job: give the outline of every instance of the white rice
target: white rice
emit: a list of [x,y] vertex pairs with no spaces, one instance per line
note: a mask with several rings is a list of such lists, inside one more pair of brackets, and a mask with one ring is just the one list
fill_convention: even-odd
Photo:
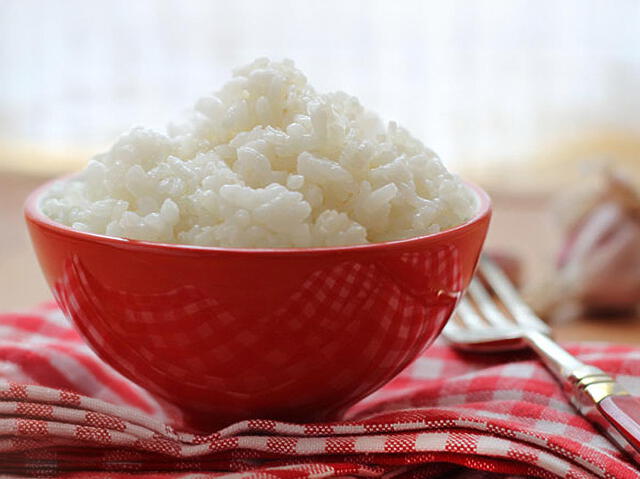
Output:
[[198,245],[234,247],[318,247],[388,241],[434,233],[458,225],[471,217],[475,208],[474,196],[458,178],[447,171],[435,154],[393,121],[385,125],[378,116],[364,109],[355,98],[342,92],[318,94],[291,61],[275,62],[261,59],[235,71],[233,77],[216,93],[199,99],[186,122],[169,125],[165,134],[137,126],[121,136],[107,153],[95,156],[78,176],[54,186],[42,202],[43,212],[56,221],[82,231],[141,240]]

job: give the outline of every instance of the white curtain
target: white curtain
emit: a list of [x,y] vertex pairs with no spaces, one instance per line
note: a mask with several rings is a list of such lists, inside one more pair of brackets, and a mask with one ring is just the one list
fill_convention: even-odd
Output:
[[205,92],[213,90],[228,78],[230,69],[260,56],[292,58],[319,90],[342,89],[359,97],[363,104],[379,112],[383,117],[400,121],[455,169],[494,163],[523,161],[535,157],[538,145],[601,127],[640,134],[640,1],[551,0],[455,1],[254,0],[213,1],[147,0],[98,1],[82,0],[1,0],[0,5],[0,166],[60,169],[70,168],[90,153],[107,147],[118,133],[134,123],[161,126]]

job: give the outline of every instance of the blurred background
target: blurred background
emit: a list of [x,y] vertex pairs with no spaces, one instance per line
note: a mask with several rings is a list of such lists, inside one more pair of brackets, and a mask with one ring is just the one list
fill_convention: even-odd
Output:
[[488,177],[506,168],[535,175],[525,183],[558,181],[558,168],[569,175],[580,157],[617,156],[620,161],[631,160],[640,150],[640,47],[640,2],[635,0],[523,1],[326,0],[321,2],[279,0],[189,1],[167,0],[102,1],[90,0],[1,0],[0,25],[0,167],[5,171],[58,173],[79,168],[92,153],[107,148],[117,134],[134,124],[162,126],[206,91],[214,90],[229,77],[231,69],[261,56],[293,59],[319,90],[342,89],[359,97],[364,105],[405,125],[459,172]]
[[438,153],[452,170],[485,186],[494,196],[497,212],[489,244],[513,248],[526,260],[528,274],[535,276],[539,271],[536,264],[551,255],[559,235],[549,225],[547,234],[531,241],[531,228],[545,224],[543,203],[558,190],[581,181],[583,170],[605,160],[623,165],[629,177],[640,178],[640,1],[573,0],[396,1],[326,0],[319,2],[284,0],[185,1],[173,0],[41,0],[0,0],[0,217],[8,233],[0,242],[1,308],[25,306],[49,297],[32,257],[20,217],[24,195],[46,177],[80,169],[90,156],[107,148],[118,134],[136,123],[161,127],[205,93],[215,89],[229,78],[231,69],[261,56],[293,59],[319,91],[340,89],[359,97],[363,104],[388,119],[396,120]]

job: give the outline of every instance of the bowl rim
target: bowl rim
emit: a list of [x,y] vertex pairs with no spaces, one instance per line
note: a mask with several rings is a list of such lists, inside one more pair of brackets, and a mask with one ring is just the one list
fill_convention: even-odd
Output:
[[24,215],[26,220],[42,227],[79,240],[90,241],[118,247],[136,247],[166,251],[212,253],[227,253],[247,255],[268,255],[272,256],[287,255],[300,255],[334,253],[343,253],[357,251],[375,251],[392,248],[409,246],[415,243],[446,240],[449,236],[454,236],[480,222],[491,215],[491,200],[489,194],[474,183],[465,180],[461,182],[475,194],[477,206],[475,214],[468,220],[454,227],[435,233],[397,240],[339,246],[299,248],[234,248],[215,246],[205,246],[156,242],[130,239],[80,231],[55,221],[44,214],[40,208],[40,202],[45,193],[56,183],[68,180],[77,174],[70,174],[47,181],[38,187],[29,194],[24,204]]

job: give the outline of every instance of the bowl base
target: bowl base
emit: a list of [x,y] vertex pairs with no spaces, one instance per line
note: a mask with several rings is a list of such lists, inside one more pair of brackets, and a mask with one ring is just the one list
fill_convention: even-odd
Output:
[[215,411],[189,410],[176,406],[179,410],[180,418],[176,418],[174,422],[177,429],[198,434],[209,434],[220,431],[230,426],[246,421],[256,422],[254,427],[261,429],[265,427],[264,421],[273,421],[300,424],[336,422],[343,420],[349,407],[344,407],[339,410],[327,411],[318,412],[318,411],[291,412],[284,414],[276,414],[260,415],[253,417],[240,416],[232,417],[228,415],[220,414],[216,414]]

